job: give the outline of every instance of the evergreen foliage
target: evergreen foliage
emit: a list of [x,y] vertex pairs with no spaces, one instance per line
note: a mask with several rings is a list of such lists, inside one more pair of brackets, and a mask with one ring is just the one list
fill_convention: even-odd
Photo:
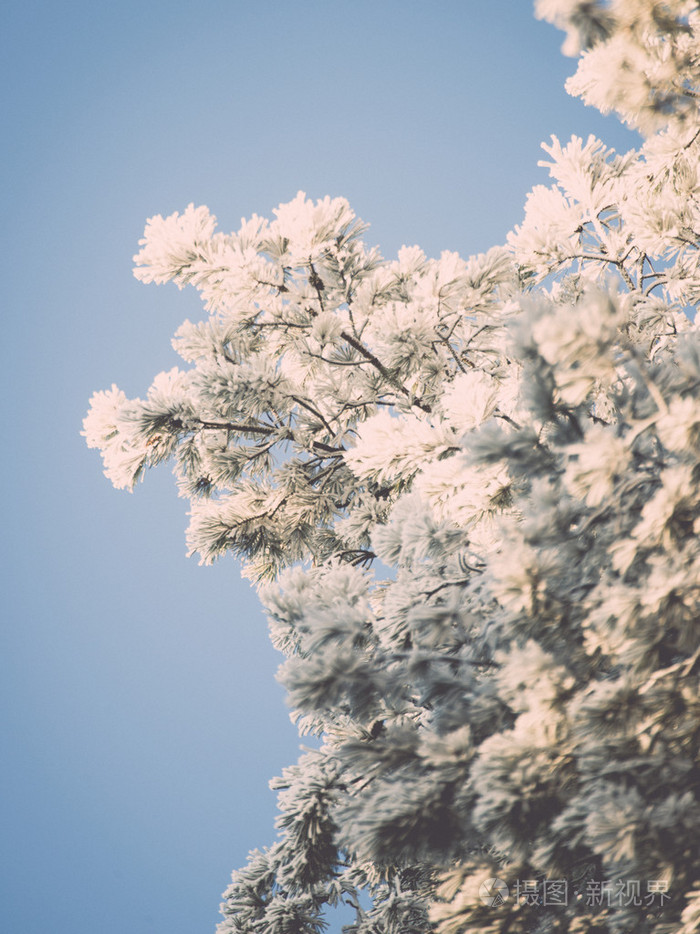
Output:
[[[189,367],[158,375],[145,399],[128,400],[116,387],[94,395],[85,424],[87,442],[102,451],[106,474],[117,487],[131,488],[149,466],[172,461],[182,495],[192,500],[189,549],[207,563],[231,551],[259,585],[275,646],[287,656],[280,673],[301,731],[322,739],[279,779],[279,838],[269,849],[254,852],[226,892],[220,934],[314,934],[324,929],[323,907],[344,901],[357,909],[347,934],[570,931],[692,934],[700,928],[700,335],[692,320],[700,294],[700,10],[687,0],[538,0],[536,13],[567,30],[566,50],[582,57],[569,89],[604,111],[614,110],[646,137],[639,150],[618,155],[594,138],[545,145],[552,184],[529,193],[523,222],[502,246],[465,261],[450,252],[432,260],[412,246],[388,262],[362,240],[365,229],[343,199],[309,202],[302,193],[267,220],[254,217],[233,234],[216,233],[214,217],[203,207],[149,220],[135,267],[139,280],[199,288],[209,317],[180,327],[174,344]],[[547,882],[566,881],[568,901],[549,908],[517,893],[526,879],[541,893]],[[512,893],[502,904],[485,904],[482,882],[502,878]],[[600,884],[626,886],[623,897],[587,897]]]

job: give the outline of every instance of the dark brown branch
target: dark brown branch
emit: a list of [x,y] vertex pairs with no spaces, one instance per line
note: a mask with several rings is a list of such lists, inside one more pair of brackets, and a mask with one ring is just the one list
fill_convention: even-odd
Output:
[[322,414],[315,409],[311,404],[300,398],[298,396],[292,395],[290,398],[308,411],[318,419],[322,423],[329,433],[333,434],[332,429]]
[[328,445],[322,442],[313,440],[312,444],[312,448],[319,450],[325,451],[329,454],[336,456],[344,454],[346,449],[342,447],[339,448]]
[[[379,360],[362,342],[346,331],[341,331],[340,336],[377,369],[386,380],[408,398],[415,405],[428,413],[432,411],[431,407],[412,395],[401,383],[397,378],[393,376]],[[316,291],[320,307],[325,310],[322,292],[326,289],[313,264],[310,261],[309,266],[310,270],[309,283]],[[318,313],[311,309],[306,309],[315,318]]]
[[202,429],[217,430],[235,431],[248,434],[261,434],[267,436],[274,433],[280,429],[274,427],[244,424],[229,422],[210,422],[197,419],[198,427]]
[[400,381],[392,375],[375,355],[359,341],[345,331],[342,331],[340,336],[377,369],[386,380],[397,389],[415,405],[428,413],[432,411],[431,407],[412,395]]
[[[217,430],[234,431],[245,434],[258,434],[269,436],[279,431],[277,427],[271,427],[241,424],[230,422],[217,423],[198,420],[198,428],[206,430]],[[332,446],[315,440],[311,442],[312,448],[323,451],[336,456],[341,455],[345,452],[345,448]],[[287,433],[278,439],[296,441],[292,429],[287,429]],[[183,427],[182,423],[177,420],[173,423],[176,428]]]

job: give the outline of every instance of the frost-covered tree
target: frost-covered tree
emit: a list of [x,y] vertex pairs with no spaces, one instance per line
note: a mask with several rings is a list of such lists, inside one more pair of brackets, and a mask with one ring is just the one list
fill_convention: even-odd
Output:
[[[618,155],[594,138],[546,145],[552,187],[537,186],[528,197],[524,220],[502,246],[465,261],[450,252],[431,260],[413,246],[387,262],[361,239],[365,230],[343,199],[309,202],[302,193],[267,220],[255,216],[233,234],[218,233],[205,207],[149,220],[135,265],[139,280],[199,288],[209,316],[179,328],[174,343],[189,368],[159,374],[145,399],[128,400],[117,388],[95,394],[84,426],[89,445],[99,448],[114,486],[131,488],[149,466],[172,460],[182,495],[192,500],[189,549],[207,563],[231,551],[259,584],[275,646],[288,657],[280,671],[301,731],[321,739],[279,778],[279,837],[270,848],[254,852],[225,894],[221,933],[287,934],[322,931],[324,906],[344,901],[357,909],[350,934],[567,931],[690,933],[700,929],[700,337],[692,320],[700,294],[700,10],[686,0],[538,0],[537,13],[567,30],[566,50],[581,57],[568,89],[604,111],[614,110],[646,138],[639,150]],[[508,899],[490,899],[481,885],[496,876],[511,888]]]

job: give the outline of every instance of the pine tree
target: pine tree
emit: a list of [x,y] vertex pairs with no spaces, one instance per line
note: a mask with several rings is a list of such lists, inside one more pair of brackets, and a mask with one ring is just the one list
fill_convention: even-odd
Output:
[[388,262],[362,241],[365,228],[342,198],[312,203],[301,193],[269,221],[255,216],[233,234],[215,233],[215,218],[203,207],[149,220],[135,266],[139,280],[199,288],[209,318],[181,326],[173,342],[189,367],[157,376],[145,400],[129,400],[116,388],[94,395],[84,426],[89,445],[101,449],[107,475],[117,487],[132,488],[148,468],[169,460],[193,509],[187,542],[204,563],[233,552],[259,587],[275,646],[287,656],[281,671],[301,731],[321,741],[278,779],[279,839],[252,855],[225,894],[220,932],[321,932],[324,906],[344,901],[357,909],[349,934],[485,931],[693,932],[700,929],[700,334],[691,320],[700,297],[700,10],[686,0],[538,0],[536,13],[567,30],[566,51],[581,57],[568,89],[605,112],[613,110],[646,138],[639,150],[618,155],[594,138],[545,145],[552,184],[530,192],[523,221],[504,245],[465,261],[450,252],[431,260],[414,246]]

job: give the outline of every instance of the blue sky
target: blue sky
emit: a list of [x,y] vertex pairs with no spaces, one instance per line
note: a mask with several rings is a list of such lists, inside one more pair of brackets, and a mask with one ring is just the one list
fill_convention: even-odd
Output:
[[221,892],[250,849],[273,841],[274,798],[266,782],[297,757],[299,743],[274,676],[279,660],[267,641],[265,619],[232,558],[208,569],[185,557],[186,509],[166,468],[156,472],[132,495],[112,490],[79,433],[90,394],[115,382],[129,395],[143,394],[156,373],[178,363],[169,341],[181,321],[201,314],[197,294],[137,283],[130,264],[147,217],[206,203],[227,231],[253,212],[266,215],[301,189],[313,197],[344,195],[371,228],[367,238],[391,258],[402,244],[418,243],[432,256],[447,248],[468,256],[501,242],[521,217],[527,189],[547,178],[538,166],[540,140],[594,133],[622,151],[637,143],[634,136],[566,95],[562,85],[575,66],[558,53],[563,36],[533,18],[528,0],[408,0],[131,2],[23,0],[5,9],[2,57],[6,221],[3,229],[5,362],[2,369],[4,526],[0,781],[2,929],[23,934],[131,934],[213,932]]

